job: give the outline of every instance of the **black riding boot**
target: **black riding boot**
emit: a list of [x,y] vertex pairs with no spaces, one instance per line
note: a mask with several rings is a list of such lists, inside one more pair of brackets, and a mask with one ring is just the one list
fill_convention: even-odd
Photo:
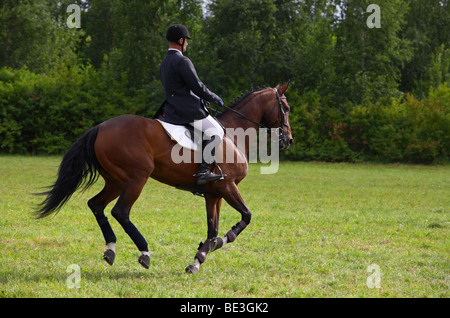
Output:
[[[199,165],[197,172],[195,175],[197,178],[197,183],[198,185],[202,185],[208,182],[218,180],[222,178],[222,175],[215,174],[214,172],[209,171],[209,168],[211,164],[205,161],[205,157],[203,154],[205,147],[209,144],[214,141],[215,137],[214,135],[210,140],[203,140],[202,147],[202,161]],[[211,157],[214,158],[215,154],[215,147],[214,147],[211,152]]]

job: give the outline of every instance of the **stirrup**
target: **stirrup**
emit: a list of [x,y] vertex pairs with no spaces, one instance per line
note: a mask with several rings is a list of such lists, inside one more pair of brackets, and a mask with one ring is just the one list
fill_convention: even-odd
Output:
[[215,160],[214,159],[213,165],[214,163],[214,167],[218,169],[220,173],[220,179],[219,179],[215,182],[218,182],[222,180],[226,177],[226,174],[223,174],[222,170]]
[[224,179],[226,176],[222,171],[220,167],[217,163],[215,160],[213,163],[215,168],[218,168],[220,175],[216,174],[215,173],[208,170],[207,170],[203,172],[197,173],[192,176],[197,177],[197,184],[200,185],[206,184],[208,182],[215,181],[213,182],[218,182]]
[[207,183],[208,182],[214,181],[215,182],[219,181],[222,177],[222,176],[209,171],[194,175],[195,176],[197,177],[197,184],[199,185],[203,185]]

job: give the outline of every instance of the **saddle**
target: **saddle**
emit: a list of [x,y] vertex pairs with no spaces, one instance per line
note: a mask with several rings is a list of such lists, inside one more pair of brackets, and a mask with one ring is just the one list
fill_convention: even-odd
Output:
[[165,122],[164,117],[160,117],[156,119],[162,125],[166,132],[170,137],[173,140],[178,143],[181,147],[189,149],[195,151],[202,151],[202,138],[195,138],[193,126],[189,125],[177,125]]

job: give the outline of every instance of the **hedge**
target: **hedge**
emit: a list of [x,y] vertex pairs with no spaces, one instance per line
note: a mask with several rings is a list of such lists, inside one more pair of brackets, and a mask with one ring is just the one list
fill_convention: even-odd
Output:
[[[295,141],[293,146],[287,152],[286,157],[292,160],[316,160],[337,162],[342,161],[358,162],[363,161],[387,162],[422,163],[448,163],[450,148],[450,87],[445,83],[429,91],[428,96],[420,100],[409,94],[401,98],[386,98],[372,105],[354,105],[348,102],[340,107],[331,107],[332,100],[321,97],[314,93],[308,93],[296,98],[297,104],[292,107],[293,111],[290,120]],[[294,102],[289,98],[291,106]]]
[[[365,161],[419,163],[444,163],[449,161],[450,141],[450,87],[445,83],[430,91],[427,97],[420,100],[409,94],[401,98],[385,98],[372,105],[355,105],[349,102],[342,105],[334,105],[332,97],[324,97],[315,92],[305,92],[300,95],[294,86],[286,93],[291,107],[290,122],[295,142],[283,155],[283,159],[296,160],[343,161],[358,162]],[[91,66],[77,67],[63,66],[50,74],[35,74],[25,69],[18,70],[9,68],[0,68],[0,153],[57,154],[63,153],[80,136],[89,128],[109,118],[126,113],[135,113],[150,117],[162,98],[160,87],[147,86],[145,90],[130,93],[125,75],[119,82],[101,70],[95,71]]]

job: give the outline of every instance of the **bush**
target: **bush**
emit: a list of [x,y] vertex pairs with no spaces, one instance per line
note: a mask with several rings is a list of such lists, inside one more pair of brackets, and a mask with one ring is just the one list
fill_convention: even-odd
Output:
[[[324,97],[316,92],[306,92],[301,95],[292,88],[288,93],[288,99],[291,106],[290,122],[295,142],[292,147],[282,154],[283,158],[294,160],[315,160],[336,162],[345,161],[353,162],[364,161],[417,163],[448,163],[450,144],[450,89],[447,83],[429,91],[429,95],[420,100],[409,94],[402,98],[384,98],[371,105],[355,105],[349,102],[337,107],[332,97]],[[129,113],[151,117],[163,99],[163,92],[158,82],[152,82],[137,91],[129,91],[126,73],[116,81],[106,65],[97,71],[88,66],[62,64],[49,74],[35,74],[26,69],[0,68],[0,153],[62,153],[89,128],[117,115]]]
[[290,119],[295,143],[286,153],[284,157],[294,160],[351,161],[403,162],[408,163],[441,163],[448,162],[450,145],[450,89],[447,84],[442,84],[435,89],[431,89],[428,96],[420,101],[408,93],[405,98],[386,98],[373,105],[354,105],[348,102],[340,107],[333,107],[331,101],[313,92],[308,92],[300,96],[296,95],[288,98],[293,110]]
[[25,69],[18,70],[7,68],[0,69],[0,152],[15,153],[62,153],[89,128],[119,114],[128,113],[134,113],[139,105],[133,104],[133,99],[126,96],[125,84],[120,82],[112,81],[107,77],[102,79],[102,72],[97,72],[90,66],[63,66],[49,74],[35,74]]

